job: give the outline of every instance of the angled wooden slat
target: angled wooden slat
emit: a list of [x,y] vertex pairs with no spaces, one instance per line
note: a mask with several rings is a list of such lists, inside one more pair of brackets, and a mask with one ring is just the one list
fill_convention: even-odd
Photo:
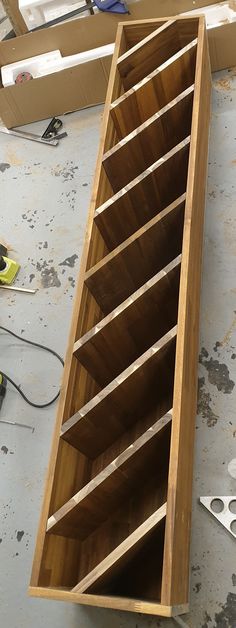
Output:
[[188,87],[194,83],[197,45],[197,39],[195,39],[147,76],[111,104],[110,111],[119,139],[124,137],[166,105]]
[[100,386],[105,386],[141,354],[176,324],[177,320],[181,254],[162,270],[149,280],[120,305],[103,319],[74,345],[74,353],[80,362],[98,384]]
[[179,41],[176,20],[170,20],[164,23],[126,52],[118,59],[117,66],[119,73],[122,78],[122,82],[126,90],[130,88],[163,63],[177,52],[181,46]]
[[145,226],[140,229],[132,236],[126,240],[86,273],[85,282],[91,292],[104,313],[109,313],[160,270],[181,252],[184,214],[184,194],[149,221]]
[[118,245],[157,214],[169,204],[186,191],[188,160],[190,141],[190,137],[188,137],[150,166],[142,173],[113,196],[102,205],[96,209],[94,219],[110,251]]
[[115,379],[74,415],[63,424],[61,430],[61,437],[88,456],[94,458],[101,453],[127,429],[144,414],[152,411],[153,406],[158,403],[158,393],[165,389],[165,377],[169,388],[171,381],[171,376],[174,360],[176,331],[176,326],[136,360]]
[[167,105],[123,139],[111,149],[105,153],[102,163],[110,183],[114,192],[116,192],[126,185],[169,150],[170,150],[189,135],[191,130],[192,110],[194,88],[194,84],[185,90]]
[[134,85],[175,54],[183,47],[190,43],[197,35],[196,21],[194,19],[190,25],[186,20],[168,20],[168,21],[149,33],[137,43],[119,57],[117,64],[118,69],[121,76],[123,84],[126,90],[130,89]]
[[[124,32],[126,42],[125,51],[121,50],[120,51],[119,59],[127,50],[130,50],[143,40],[155,30],[167,22],[170,18],[165,17],[166,16],[174,15],[171,11],[171,6],[168,6],[166,1],[163,7],[165,12],[164,19],[160,20],[160,19],[153,20],[147,19],[134,22],[135,21],[130,22],[127,29],[123,21],[123,34]],[[181,18],[179,15],[171,18],[172,20],[175,19],[178,21],[178,33],[183,47],[198,35],[198,18],[189,14],[187,20],[186,17]],[[215,0],[212,1],[213,4]]]
[[158,456],[158,444],[160,433],[170,424],[172,417],[171,409],[166,415],[154,423],[150,428],[115,459],[101,472],[48,519],[47,532],[82,539],[87,536],[99,525],[105,520],[114,507],[118,505],[125,498],[137,481],[138,476],[142,471],[144,464],[148,464],[148,459],[151,448],[155,448]]
[[74,587],[72,591],[81,593],[88,590],[92,585],[100,580],[105,573],[108,577],[110,571],[114,569],[114,566],[118,567],[118,564],[129,558],[129,553],[139,546],[146,539],[150,533],[166,516],[166,503],[155,512],[131,534],[114,550],[83,579]]

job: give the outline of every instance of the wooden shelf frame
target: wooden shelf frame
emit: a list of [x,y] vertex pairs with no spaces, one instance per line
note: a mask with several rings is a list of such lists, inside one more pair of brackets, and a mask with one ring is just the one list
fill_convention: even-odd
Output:
[[[119,500],[123,500],[128,488],[135,484],[136,476],[140,462],[140,456],[145,456],[145,452],[152,441],[157,440],[162,430],[171,423],[172,417],[172,410],[170,409],[168,413],[158,420],[151,426],[131,445],[108,465],[82,489],[69,500],[55,513],[48,519],[47,528],[47,532],[66,535],[70,536],[71,532],[70,526],[74,519],[78,522],[78,527],[74,527],[74,533],[77,538],[81,533],[81,527],[84,526],[83,530],[86,529],[86,523],[79,524],[79,516],[81,510],[83,519],[87,518],[88,529],[96,527],[97,518],[99,515],[101,521],[105,519],[109,511],[114,508],[114,492],[118,493]],[[99,511],[99,503],[100,499],[103,503],[103,509]],[[140,465],[143,466],[143,458]]]
[[[30,590],[32,595],[112,608],[169,616],[186,612],[188,605],[188,580],[194,428],[196,394],[201,255],[207,157],[211,83],[205,24],[202,16],[126,23],[119,25],[106,102],[98,161],[79,280],[48,477],[33,567]],[[157,476],[152,470],[157,461],[159,465]]]

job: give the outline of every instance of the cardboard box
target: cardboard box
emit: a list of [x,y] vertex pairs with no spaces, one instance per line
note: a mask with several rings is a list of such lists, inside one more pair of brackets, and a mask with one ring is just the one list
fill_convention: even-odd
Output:
[[[111,61],[110,56],[103,59],[99,59],[21,84],[3,88],[0,83],[0,116],[7,127],[11,128],[104,102],[106,94]],[[21,36],[15,39],[0,42],[0,66],[4,65],[53,50],[59,49],[63,55],[69,55],[114,42],[118,22],[133,19],[140,19],[160,17],[176,13],[176,8],[180,11],[185,11],[193,7],[191,0],[181,0],[177,3],[173,0],[141,0],[132,4],[131,15],[119,16],[114,14],[102,13],[82,19],[78,19],[39,31]],[[234,43],[236,39],[236,23],[231,23],[214,28],[208,31],[212,71],[236,65],[236,48]],[[201,1],[197,1],[196,8],[205,3]]]
[[[155,10],[158,11],[157,16],[164,16],[170,14],[170,9],[174,15],[178,12],[188,11],[194,8],[197,9],[207,4],[215,4],[221,2],[221,0],[159,0],[151,0],[153,5],[155,6]],[[27,33],[28,29],[26,24],[19,10],[18,4],[18,0],[2,0],[2,3],[12,25],[16,35],[21,35]],[[135,1],[137,2],[137,0],[128,0],[128,5]],[[139,18],[142,19],[143,15]],[[134,19],[139,19],[138,17]]]

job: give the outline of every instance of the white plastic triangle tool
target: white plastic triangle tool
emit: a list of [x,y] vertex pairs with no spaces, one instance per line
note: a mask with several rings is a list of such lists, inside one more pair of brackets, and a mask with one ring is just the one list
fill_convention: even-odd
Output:
[[204,496],[200,498],[200,502],[227,530],[236,539],[236,496]]

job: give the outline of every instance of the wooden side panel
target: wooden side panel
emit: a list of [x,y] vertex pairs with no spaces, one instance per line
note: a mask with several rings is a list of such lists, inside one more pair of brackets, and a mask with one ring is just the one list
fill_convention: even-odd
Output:
[[199,43],[197,57],[197,71],[195,92],[187,189],[182,258],[176,361],[173,409],[173,420],[169,476],[168,499],[163,574],[162,602],[168,604],[184,603],[188,600],[189,566],[193,457],[197,387],[197,371],[201,274],[202,235],[204,220],[205,192],[206,181],[211,91],[211,76],[209,60],[207,38],[204,24],[199,24]]

